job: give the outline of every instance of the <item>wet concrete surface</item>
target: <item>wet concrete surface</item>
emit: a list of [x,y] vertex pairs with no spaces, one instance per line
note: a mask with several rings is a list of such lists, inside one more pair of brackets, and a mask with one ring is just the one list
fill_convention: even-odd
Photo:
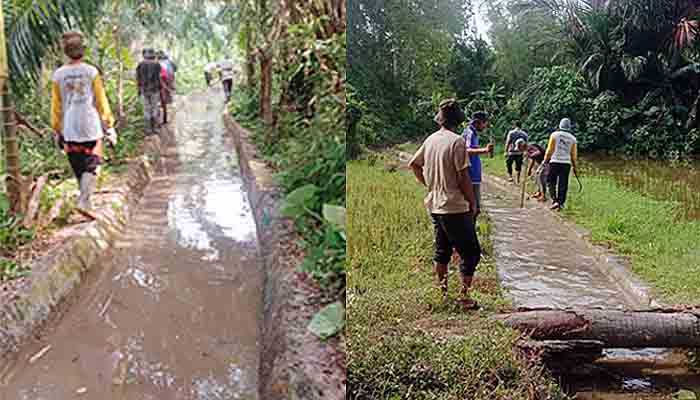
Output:
[[532,308],[595,308],[632,309],[646,306],[633,293],[629,293],[617,282],[615,277],[605,272],[610,267],[594,253],[589,244],[568,226],[564,224],[549,210],[534,201],[525,201],[525,208],[520,208],[520,198],[517,187],[500,183],[495,178],[484,184],[484,206],[493,224],[493,240],[497,265],[501,282],[517,307]]
[[[524,208],[520,207],[520,189],[498,178],[490,177],[482,189],[484,206],[493,225],[492,238],[499,277],[504,288],[516,307],[529,308],[562,308],[642,309],[648,306],[643,299],[626,289],[615,275],[607,272],[620,266],[616,257],[601,259],[581,235],[568,224],[566,224],[544,205],[526,199]],[[617,360],[652,360],[651,365],[629,366],[635,362],[605,369],[597,376],[560,376],[560,382],[570,394],[579,393],[581,399],[662,399],[680,389],[700,390],[700,376],[687,368],[687,359],[684,368],[668,368],[661,365],[675,362],[678,355],[668,349],[606,349],[601,363],[613,363]]]
[[259,262],[254,221],[232,144],[225,134],[221,113],[224,107],[220,93],[212,92],[181,99],[174,127],[175,142],[164,156],[165,171],[154,179],[132,219],[126,234],[93,270],[74,301],[61,318],[50,324],[37,340],[11,360],[0,361],[0,400],[128,399],[143,400],[167,399],[184,400],[257,399],[259,353],[258,340],[262,311],[263,270]]

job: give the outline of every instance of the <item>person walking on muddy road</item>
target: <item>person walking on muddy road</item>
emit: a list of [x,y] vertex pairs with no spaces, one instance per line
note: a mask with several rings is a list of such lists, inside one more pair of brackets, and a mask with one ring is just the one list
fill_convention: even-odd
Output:
[[144,107],[145,129],[146,136],[157,134],[161,126],[161,92],[163,85],[161,76],[162,70],[162,66],[156,59],[156,52],[152,49],[148,48],[143,50],[143,56],[144,60],[138,65],[136,71],[138,87],[138,93],[142,98]]
[[513,173],[513,164],[515,164],[515,169],[517,173],[515,180],[516,185],[520,183],[523,163],[523,153],[516,144],[516,141],[522,139],[526,144],[528,140],[528,136],[526,132],[520,128],[520,123],[516,121],[514,129],[510,131],[507,135],[505,143],[505,150],[506,166],[509,178],[509,182],[514,182]]
[[212,62],[205,64],[204,71],[205,80],[208,88],[210,86],[214,77],[214,73],[216,72],[217,68],[217,64],[213,62]]
[[429,190],[424,203],[431,217],[434,228],[434,269],[443,298],[447,300],[448,290],[448,266],[455,248],[461,258],[460,271],[462,282],[461,294],[457,304],[466,310],[478,309],[477,302],[471,299],[469,293],[473,277],[481,255],[481,250],[475,229],[474,222],[479,210],[469,172],[470,162],[465,141],[456,133],[466,118],[463,111],[455,100],[449,99],[441,102],[435,120],[441,128],[428,137],[409,162],[409,166],[413,171],[417,180]]
[[550,135],[544,162],[549,165],[548,184],[550,193],[553,203],[551,207],[552,210],[560,210],[564,205],[566,201],[568,190],[569,177],[571,170],[576,174],[577,148],[577,140],[572,133],[572,125],[570,119],[564,118],[560,121],[559,129]]
[[227,104],[230,100],[232,93],[233,82],[234,76],[234,64],[230,59],[226,59],[218,64],[218,68],[219,68],[226,101]]
[[[469,170],[471,181],[475,195],[477,209],[481,209],[481,192],[482,172],[480,155],[485,154],[493,154],[493,144],[489,143],[486,147],[480,147],[480,143],[479,134],[486,130],[489,125],[489,121],[490,117],[488,113],[483,111],[479,111],[472,114],[472,119],[469,125],[464,131],[462,136],[467,146],[467,150],[470,160],[470,166]],[[475,223],[477,215],[474,215]]]
[[77,210],[87,217],[95,219],[92,209],[91,198],[96,189],[97,179],[103,155],[104,126],[107,130],[107,140],[114,145],[116,141],[115,121],[104,88],[103,81],[97,68],[82,61],[85,51],[83,34],[77,32],[68,32],[63,35],[63,51],[70,61],[53,73],[52,81],[51,123],[57,142],[66,154],[79,185],[80,192],[77,203]]

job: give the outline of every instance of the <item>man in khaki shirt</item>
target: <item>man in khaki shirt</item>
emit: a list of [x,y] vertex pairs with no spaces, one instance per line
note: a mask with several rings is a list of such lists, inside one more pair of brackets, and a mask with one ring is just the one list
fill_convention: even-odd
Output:
[[462,281],[462,288],[459,303],[466,309],[476,309],[479,305],[469,297],[469,291],[475,271],[480,259],[481,251],[474,225],[475,216],[479,213],[469,173],[470,164],[465,141],[456,133],[459,126],[466,120],[466,116],[454,99],[443,100],[435,119],[441,129],[429,136],[410,161],[409,164],[419,182],[430,190],[424,202],[434,225],[435,239],[434,267],[443,296],[447,296],[447,282],[448,264],[455,248],[461,258],[460,270]]

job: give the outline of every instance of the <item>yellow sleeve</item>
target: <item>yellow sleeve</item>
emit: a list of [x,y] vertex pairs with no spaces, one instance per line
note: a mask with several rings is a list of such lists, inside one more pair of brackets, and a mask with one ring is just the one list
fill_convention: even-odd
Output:
[[63,125],[63,118],[62,103],[60,85],[56,82],[52,82],[52,90],[51,113],[51,125],[54,132],[62,133]]
[[102,79],[100,75],[98,75],[93,82],[93,89],[95,97],[97,110],[100,114],[102,120],[106,123],[108,128],[114,128],[115,122],[105,91]]
[[549,161],[553,155],[555,150],[556,144],[556,142],[554,138],[554,135],[551,135],[548,144],[547,149],[545,155],[545,161]]
[[571,159],[574,164],[576,163],[577,159],[577,145],[575,142],[572,146],[571,151]]

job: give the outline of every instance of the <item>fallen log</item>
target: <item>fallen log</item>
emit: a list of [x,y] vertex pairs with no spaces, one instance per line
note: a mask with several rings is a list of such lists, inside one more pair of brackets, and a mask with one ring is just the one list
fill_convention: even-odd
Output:
[[510,327],[525,333],[535,340],[592,340],[601,342],[605,348],[689,348],[700,347],[700,315],[689,311],[672,312],[646,311],[590,310],[537,310],[496,315],[495,318]]

